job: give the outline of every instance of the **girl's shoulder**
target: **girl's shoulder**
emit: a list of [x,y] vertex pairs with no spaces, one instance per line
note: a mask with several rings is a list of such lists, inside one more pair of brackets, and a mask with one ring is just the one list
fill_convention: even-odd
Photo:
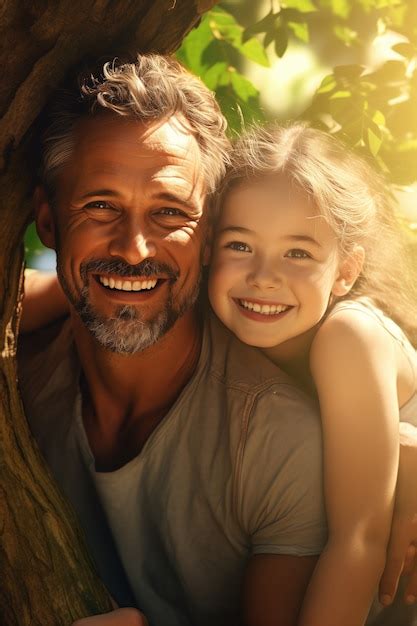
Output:
[[378,320],[376,315],[365,313],[361,303],[344,301],[342,306],[334,307],[331,312],[322,323],[315,336],[311,345],[309,363],[311,375],[320,397],[322,393],[328,392],[341,394],[341,389],[353,388],[358,393],[370,381],[378,380],[385,386],[387,380],[390,384],[397,379],[397,367],[396,350],[393,340]]
[[392,341],[392,336],[403,336],[401,329],[387,317],[367,298],[345,300],[335,304],[325,316],[316,334],[313,346],[325,342],[336,348],[346,342],[353,341],[365,346],[370,345],[374,346]]
[[415,391],[417,378],[417,362],[416,351],[400,327],[368,298],[342,301],[336,304],[327,315],[316,334],[310,352],[310,366],[313,373],[320,372],[329,367],[356,368],[359,364],[373,363],[375,368],[384,364],[384,369],[388,372],[394,373],[398,382],[398,389],[401,400],[407,400],[410,394]]
[[357,334],[365,332],[365,336],[374,339],[379,336],[390,341],[394,340],[398,344],[407,351],[411,349],[414,353],[414,349],[401,327],[373,302],[371,298],[363,297],[360,298],[340,301],[333,306],[328,313],[325,318],[322,325],[327,327],[336,325],[341,328],[344,327],[352,333]]

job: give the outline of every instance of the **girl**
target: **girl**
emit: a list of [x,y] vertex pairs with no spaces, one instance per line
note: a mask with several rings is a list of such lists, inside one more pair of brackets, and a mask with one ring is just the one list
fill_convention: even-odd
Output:
[[[398,420],[415,415],[417,404],[416,384],[417,358],[409,339],[417,340],[417,324],[414,317],[416,299],[400,229],[387,202],[385,187],[369,166],[330,136],[299,124],[287,128],[255,129],[240,139],[235,147],[231,165],[216,203],[220,209],[212,255],[209,294],[213,309],[225,325],[243,342],[261,348],[270,359],[318,397],[322,419],[325,468],[325,489],[329,531],[328,542],[313,575],[300,616],[299,626],[359,626],[364,623],[384,566],[398,465]],[[408,333],[408,339],[396,322]]]

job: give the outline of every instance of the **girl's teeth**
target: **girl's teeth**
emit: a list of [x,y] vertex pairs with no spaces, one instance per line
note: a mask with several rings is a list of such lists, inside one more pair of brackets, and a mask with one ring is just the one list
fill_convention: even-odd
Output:
[[262,305],[248,301],[244,300],[240,300],[240,304],[245,308],[249,310],[266,315],[271,315],[278,314],[287,310],[290,307],[283,305]]

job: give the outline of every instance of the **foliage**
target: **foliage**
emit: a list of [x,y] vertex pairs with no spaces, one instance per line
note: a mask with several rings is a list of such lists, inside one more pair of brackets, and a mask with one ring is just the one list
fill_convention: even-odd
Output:
[[240,57],[246,58],[264,66],[269,66],[269,61],[264,47],[258,39],[245,36],[244,29],[231,14],[219,6],[216,7],[204,15],[198,28],[191,32],[184,41],[177,53],[179,60],[202,79],[210,89],[216,92],[217,98],[228,119],[231,128],[238,131],[244,122],[260,121],[263,117],[259,102],[259,93],[252,83],[238,70],[236,62]]
[[[333,67],[333,72],[325,77],[312,99],[311,104],[301,116],[317,126],[326,128],[363,153],[375,160],[378,168],[388,175],[393,183],[404,185],[417,181],[417,3],[404,0],[286,0],[279,2],[272,0],[268,13],[244,29],[233,16],[219,5],[204,16],[199,27],[186,38],[177,56],[216,93],[233,130],[238,132],[244,123],[263,118],[257,90],[238,70],[242,58],[248,58],[262,65],[268,65],[267,49],[272,49],[279,58],[286,53],[289,41],[295,40],[322,50],[331,58],[350,57],[353,62]],[[366,49],[375,37],[388,31],[395,31],[400,41],[393,46],[396,58],[388,60],[375,70],[366,67]]]

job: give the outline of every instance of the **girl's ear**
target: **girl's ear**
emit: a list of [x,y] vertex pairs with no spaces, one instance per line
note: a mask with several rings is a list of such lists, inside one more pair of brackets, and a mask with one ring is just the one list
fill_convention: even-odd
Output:
[[363,246],[355,245],[351,253],[341,263],[338,274],[332,288],[332,295],[340,297],[346,295],[353,287],[362,269],[365,258],[365,252]]
[[45,246],[49,248],[55,249],[55,222],[53,212],[43,187],[40,186],[36,188],[34,195],[34,202],[35,220],[37,232],[40,239]]

